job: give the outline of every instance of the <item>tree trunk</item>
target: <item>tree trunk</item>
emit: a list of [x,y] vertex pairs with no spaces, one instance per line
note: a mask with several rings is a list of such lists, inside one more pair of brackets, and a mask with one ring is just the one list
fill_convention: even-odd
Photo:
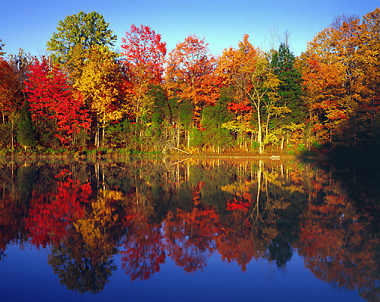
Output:
[[12,123],[11,136],[11,146],[13,152],[14,149],[14,120],[12,117],[11,125]]
[[98,126],[96,127],[95,138],[95,145],[98,149],[99,147],[99,132],[100,130]]
[[105,132],[105,124],[103,124],[102,131],[102,146],[104,146],[104,142]]
[[179,148],[180,144],[180,124],[177,124],[177,148]]
[[261,122],[260,109],[257,105],[257,112],[258,128],[258,138],[259,150],[259,154],[262,154],[262,127]]

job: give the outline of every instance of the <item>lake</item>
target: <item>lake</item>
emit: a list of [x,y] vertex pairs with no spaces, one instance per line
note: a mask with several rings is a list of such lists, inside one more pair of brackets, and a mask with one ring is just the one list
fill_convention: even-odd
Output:
[[309,163],[291,160],[164,158],[160,159],[131,159],[126,161],[62,162],[58,160],[47,162],[35,161],[17,162],[2,160],[0,164],[0,294],[3,301],[220,301],[380,301],[380,168],[378,163],[367,162],[359,165],[333,164],[327,162]]

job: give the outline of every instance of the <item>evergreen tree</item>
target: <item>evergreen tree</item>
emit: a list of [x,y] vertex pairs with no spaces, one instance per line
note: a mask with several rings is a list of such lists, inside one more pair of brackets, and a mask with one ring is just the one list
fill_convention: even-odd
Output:
[[279,78],[280,82],[279,93],[282,103],[288,107],[291,111],[287,116],[287,123],[293,122],[294,123],[302,123],[305,116],[305,110],[303,110],[303,106],[301,98],[302,90],[301,72],[295,68],[295,63],[296,59],[286,43],[281,43],[278,50],[272,54],[271,65],[274,71],[275,75]]
[[36,130],[32,123],[32,120],[30,110],[29,102],[26,100],[23,106],[22,106],[19,120],[18,129],[18,134],[17,138],[19,143],[25,148],[25,150],[29,147],[34,147],[36,144]]
[[301,72],[295,67],[296,59],[292,52],[289,49],[288,45],[282,42],[278,50],[273,52],[271,59],[271,66],[275,74],[280,81],[279,92],[279,99],[278,104],[285,106],[290,110],[284,116],[273,118],[271,122],[271,127],[275,127],[276,141],[281,143],[281,149],[283,149],[285,141],[290,138],[293,142],[302,143],[299,139],[304,128],[307,114],[307,109],[303,102],[302,95],[302,85]]

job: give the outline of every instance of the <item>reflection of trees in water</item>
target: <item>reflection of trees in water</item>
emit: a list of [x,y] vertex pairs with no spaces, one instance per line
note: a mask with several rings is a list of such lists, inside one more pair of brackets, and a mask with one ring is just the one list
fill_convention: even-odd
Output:
[[112,271],[116,270],[113,260],[109,259],[109,255],[104,255],[98,259],[90,257],[92,252],[88,250],[86,245],[79,234],[74,232],[68,239],[66,242],[53,247],[48,261],[59,278],[61,284],[66,286],[69,290],[77,290],[81,293],[90,292],[96,293],[102,291],[109,278],[112,274]]
[[142,222],[142,219],[138,219],[141,224],[134,224],[129,229],[120,247],[121,253],[122,268],[130,276],[132,280],[145,280],[155,273],[160,271],[160,265],[165,262],[166,253],[162,244],[163,236],[160,227],[156,225],[151,225],[146,221]]
[[49,263],[53,268],[55,273],[59,276],[61,284],[66,285],[68,289],[75,289],[82,293],[89,291],[95,293],[101,291],[116,268],[111,258],[116,252],[119,240],[123,233],[123,201],[120,193],[112,190],[100,190],[96,198],[88,204],[82,215],[78,216],[76,220],[66,229],[66,232],[58,245],[53,243],[52,252],[49,256]]
[[[285,269],[295,250],[305,259],[305,265],[320,279],[336,286],[359,290],[361,297],[379,299],[379,223],[375,216],[379,210],[375,189],[360,187],[360,197],[363,202],[351,201],[355,182],[335,172],[312,169],[310,165],[300,165],[295,162],[285,163],[259,160],[255,162],[205,161],[192,159],[186,161],[166,162],[162,165],[154,165],[153,161],[133,161],[127,164],[101,162],[84,167],[65,165],[63,169],[54,168],[46,171],[40,167],[21,171],[14,169],[13,186],[4,179],[0,209],[0,234],[2,249],[14,238],[25,223],[31,240],[37,245],[53,246],[49,261],[62,282],[70,288],[96,292],[103,288],[115,267],[109,259],[119,250],[122,257],[122,269],[134,280],[143,280],[153,276],[169,256],[188,273],[204,268],[210,255],[218,252],[225,261],[238,263],[245,271],[248,263],[254,259],[264,258],[276,263],[278,268]],[[31,196],[25,207],[19,207],[20,196]],[[30,175],[34,178],[33,187],[23,183]],[[48,185],[44,183],[51,174],[57,175]],[[340,182],[333,181],[332,175],[339,178]],[[22,186],[24,191],[18,191]]]
[[[318,170],[315,175],[310,193],[309,206],[302,216],[303,222],[300,234],[300,240],[297,247],[299,252],[305,259],[305,265],[320,279],[329,283],[335,287],[342,287],[352,290],[356,289],[363,298],[376,301],[380,299],[380,289],[378,285],[380,267],[379,246],[379,232],[372,227],[378,223],[375,212],[357,210],[357,202],[348,200],[344,183],[339,183],[332,180],[331,173]],[[361,199],[366,202],[367,197],[362,194]]]
[[[298,200],[296,204],[290,203],[293,187],[288,183],[288,177],[284,171],[284,167],[282,166],[276,168],[270,167],[266,167],[263,161],[259,160],[256,165],[251,165],[243,168],[245,178],[238,179],[235,182],[223,187],[222,189],[231,193],[232,197],[227,202],[227,211],[231,212],[228,216],[228,239],[220,241],[228,243],[224,245],[222,255],[229,261],[234,260],[231,255],[235,255],[236,260],[245,271],[246,264],[250,262],[253,257],[255,259],[264,257],[271,261],[276,261],[278,268],[285,268],[286,262],[290,260],[293,252],[292,245],[296,238],[293,234],[299,227],[299,220],[291,219],[302,211],[302,200]],[[229,246],[234,247],[233,251],[228,251]],[[240,250],[235,248],[240,246]],[[233,239],[233,242],[229,243]]]

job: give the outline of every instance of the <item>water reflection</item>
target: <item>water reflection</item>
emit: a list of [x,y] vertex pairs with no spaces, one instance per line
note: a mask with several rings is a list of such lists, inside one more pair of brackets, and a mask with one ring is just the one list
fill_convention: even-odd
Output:
[[[366,174],[359,170],[321,169],[297,162],[247,161],[204,161],[192,159],[178,162],[144,160],[121,163],[108,162],[90,163],[55,163],[3,164],[0,168],[1,201],[0,206],[0,257],[4,259],[8,243],[31,244],[40,249],[49,248],[48,262],[65,287],[83,292],[101,292],[115,269],[122,269],[133,280],[146,280],[159,272],[166,259],[170,258],[187,273],[204,269],[210,256],[218,252],[225,262],[237,262],[244,272],[252,259],[266,259],[274,263],[283,271],[296,252],[303,257],[305,265],[316,277],[336,287],[357,290],[360,296],[370,301],[380,299],[379,202],[380,193],[375,181],[360,183],[361,177]],[[121,254],[121,267],[117,268],[112,257]],[[360,188],[360,194],[354,190],[354,186]]]

